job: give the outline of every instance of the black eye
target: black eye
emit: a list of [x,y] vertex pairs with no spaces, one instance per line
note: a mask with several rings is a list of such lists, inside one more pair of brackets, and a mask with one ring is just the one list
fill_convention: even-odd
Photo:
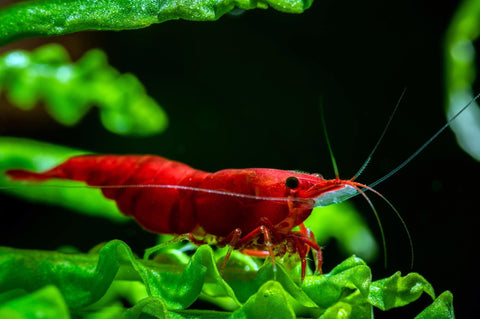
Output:
[[285,182],[285,186],[290,189],[293,189],[298,187],[299,185],[299,181],[297,177],[291,176],[292,177],[288,177]]

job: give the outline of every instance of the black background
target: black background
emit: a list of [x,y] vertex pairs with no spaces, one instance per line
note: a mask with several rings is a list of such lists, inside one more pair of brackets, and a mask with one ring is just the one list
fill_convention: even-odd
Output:
[[[459,1],[317,1],[302,15],[285,14],[272,10],[253,10],[238,16],[227,15],[216,22],[196,22],[172,21],[140,30],[117,32],[90,32],[49,39],[23,40],[6,48],[31,47],[53,41],[63,42],[75,57],[81,56],[88,48],[99,47],[106,50],[111,64],[122,72],[130,72],[138,76],[150,94],[163,106],[170,118],[170,126],[164,134],[148,138],[132,138],[113,135],[102,128],[94,110],[75,128],[63,128],[47,119],[39,124],[16,119],[15,125],[3,125],[1,135],[23,136],[103,153],[151,153],[178,160],[207,171],[213,171],[225,168],[264,167],[320,172],[327,177],[334,177],[321,126],[319,106],[320,97],[325,108],[330,137],[342,178],[348,178],[356,172],[375,143],[403,89],[407,86],[407,93],[388,133],[370,165],[358,181],[368,184],[387,173],[407,157],[445,123],[443,75],[443,36]],[[475,256],[477,250],[477,190],[476,183],[480,176],[479,164],[459,149],[451,132],[447,131],[405,168],[376,188],[398,208],[407,223],[414,241],[415,261],[414,269],[432,283],[438,295],[445,290],[453,291],[457,318],[472,318],[479,296],[473,279],[476,275]],[[120,238],[139,250],[154,243],[154,236],[143,231],[135,224],[117,225],[55,208],[27,203],[0,195],[2,215],[12,215],[15,220],[1,226],[1,245],[30,248],[51,249],[68,244],[86,250],[101,241]],[[397,271],[409,272],[410,258],[408,244],[403,228],[390,209],[375,200],[384,221],[389,255],[388,268],[384,270],[381,258],[372,265],[375,280]],[[419,301],[407,307],[386,313],[376,312],[377,317],[411,318],[432,301],[425,296]],[[343,260],[332,242],[325,251],[325,272]],[[354,203],[361,210],[379,239],[374,217],[362,199],[355,198]]]

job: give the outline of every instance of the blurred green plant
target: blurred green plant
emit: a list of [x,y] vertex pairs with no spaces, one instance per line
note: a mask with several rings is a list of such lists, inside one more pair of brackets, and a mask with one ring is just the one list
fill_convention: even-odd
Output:
[[340,250],[347,256],[354,254],[367,261],[374,261],[378,256],[378,244],[374,236],[368,227],[365,220],[360,213],[351,202],[343,202],[338,204],[322,207],[318,207],[314,209],[310,217],[305,221],[305,225],[312,230],[315,235],[318,242],[325,243],[332,238],[336,240],[339,245]]
[[75,0],[41,0],[39,1],[25,1],[3,8],[0,12],[0,45],[23,38],[35,36],[48,36],[61,35],[86,30],[121,30],[145,28],[152,24],[164,22],[169,20],[180,19],[198,21],[209,21],[216,20],[236,7],[245,10],[257,8],[265,9],[271,7],[277,10],[289,13],[301,13],[310,7],[314,0],[201,0],[197,1],[179,0],[154,1],[148,0],[99,0],[95,1]]
[[[453,116],[462,106],[470,102],[474,96],[474,91],[473,87],[476,79],[476,51],[474,43],[478,38],[480,34],[480,2],[476,0],[464,0],[456,11],[447,30],[445,38],[445,90],[446,94],[445,99],[447,118]],[[466,152],[477,160],[480,160],[480,143],[478,143],[480,136],[480,108],[475,101],[474,106],[467,109],[455,122],[450,125],[456,135],[458,143]]]
[[[354,256],[347,259],[325,275],[307,276],[303,285],[298,285],[299,272],[289,273],[279,264],[274,272],[269,259],[258,270],[250,268],[251,258],[235,252],[222,278],[219,274],[216,264],[222,262],[223,256],[214,253],[208,245],[200,246],[191,258],[178,250],[166,249],[153,260],[143,260],[136,258],[128,246],[121,241],[113,240],[102,246],[94,248],[88,254],[14,249],[0,246],[0,317],[13,314],[24,316],[34,312],[44,318],[69,318],[67,306],[72,317],[83,316],[89,318],[117,318],[120,313],[126,318],[280,318],[310,317],[319,318],[371,318],[375,307],[384,310],[403,306],[416,301],[424,292],[436,301],[415,318],[453,318],[452,294],[445,292],[436,299],[432,286],[420,275],[412,273],[402,277],[398,272],[390,277],[374,281],[369,267],[359,258]],[[190,306],[198,299],[214,301],[223,311],[190,309]],[[123,305],[122,299],[133,305],[130,309]]]
[[167,126],[167,116],[158,104],[146,94],[145,89],[135,76],[128,74],[121,74],[109,65],[105,54],[100,50],[91,50],[75,63],[71,61],[65,49],[57,44],[50,44],[41,47],[32,52],[21,51],[14,51],[0,56],[0,94],[2,89],[11,103],[22,109],[27,110],[33,108],[38,102],[43,101],[47,110],[54,119],[65,125],[74,125],[87,113],[92,106],[98,106],[102,123],[110,131],[119,134],[144,136],[162,132]]

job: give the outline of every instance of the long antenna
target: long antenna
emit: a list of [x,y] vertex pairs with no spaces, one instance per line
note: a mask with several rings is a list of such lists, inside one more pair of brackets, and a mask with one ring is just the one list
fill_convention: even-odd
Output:
[[[409,231],[406,223],[399,212],[391,202],[385,197],[380,193],[374,189],[370,187],[356,182],[352,182],[354,186],[355,185],[359,187],[354,187],[365,197],[364,191],[367,190],[371,191],[385,201],[390,207],[394,212],[402,224],[403,227],[407,235],[409,243],[410,249],[411,259],[411,263],[410,268],[413,269],[414,259],[414,252],[413,241]],[[377,215],[377,223],[379,219]]]
[[194,187],[179,185],[157,184],[148,184],[114,185],[78,185],[44,184],[40,183],[38,184],[21,184],[4,186],[0,186],[0,189],[30,188],[58,188],[101,189],[113,189],[136,188],[152,188],[159,189],[157,188],[191,191],[227,196],[249,199],[267,201],[284,201],[286,202],[291,201],[303,203],[308,202],[308,199],[299,198],[283,197],[261,196],[245,194],[219,190]]
[[381,183],[392,176],[409,163],[420,153],[434,140],[448,127],[450,126],[453,121],[480,97],[480,92],[471,100],[459,111],[446,122],[439,130],[422,145],[412,154],[405,160],[395,168],[385,175],[374,182],[367,186],[372,187],[372,188]]
[[334,171],[336,179],[339,180],[339,173],[337,165],[330,142],[330,141],[327,130],[323,105],[321,102],[320,105],[321,120],[326,141],[329,153]]
[[370,199],[360,187],[364,187],[366,190],[365,186],[355,182],[352,182],[350,185],[356,189],[365,199],[372,210],[375,216],[380,232],[382,240],[382,243],[384,251],[384,267],[387,268],[387,252],[386,239],[382,224],[378,213]]
[[379,138],[363,164],[357,172],[350,180],[353,181],[360,175],[361,175],[367,166],[370,162],[373,156],[384,137],[388,129],[397,110],[406,92],[407,88],[404,88],[404,89],[401,94],[389,118],[387,123],[382,132]]

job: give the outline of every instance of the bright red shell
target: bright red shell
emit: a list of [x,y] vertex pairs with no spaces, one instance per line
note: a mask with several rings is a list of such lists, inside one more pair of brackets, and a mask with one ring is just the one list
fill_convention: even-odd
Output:
[[[312,247],[320,253],[320,247],[314,243],[313,235],[303,227],[303,221],[310,215],[315,203],[314,199],[322,194],[342,188],[345,184],[339,180],[325,180],[319,176],[289,171],[257,168],[245,169],[227,169],[212,173],[194,169],[184,164],[156,156],[121,155],[86,155],[69,158],[66,162],[43,173],[37,173],[20,170],[10,170],[6,172],[12,179],[39,181],[55,178],[83,181],[92,186],[99,186],[106,197],[115,200],[121,212],[126,215],[131,216],[146,229],[156,233],[171,234],[189,234],[190,238],[200,242],[207,239],[231,245],[235,248],[259,251],[269,251],[272,256],[272,247],[278,246],[276,254],[281,255],[288,251],[292,253],[298,252],[302,260],[302,276],[304,276],[308,247]],[[293,227],[302,225],[300,232],[292,232]],[[293,185],[288,185],[287,178],[294,179]],[[104,188],[106,186],[123,186],[129,187]],[[137,187],[141,185],[149,185],[149,187]],[[213,193],[208,190],[218,191]]]

